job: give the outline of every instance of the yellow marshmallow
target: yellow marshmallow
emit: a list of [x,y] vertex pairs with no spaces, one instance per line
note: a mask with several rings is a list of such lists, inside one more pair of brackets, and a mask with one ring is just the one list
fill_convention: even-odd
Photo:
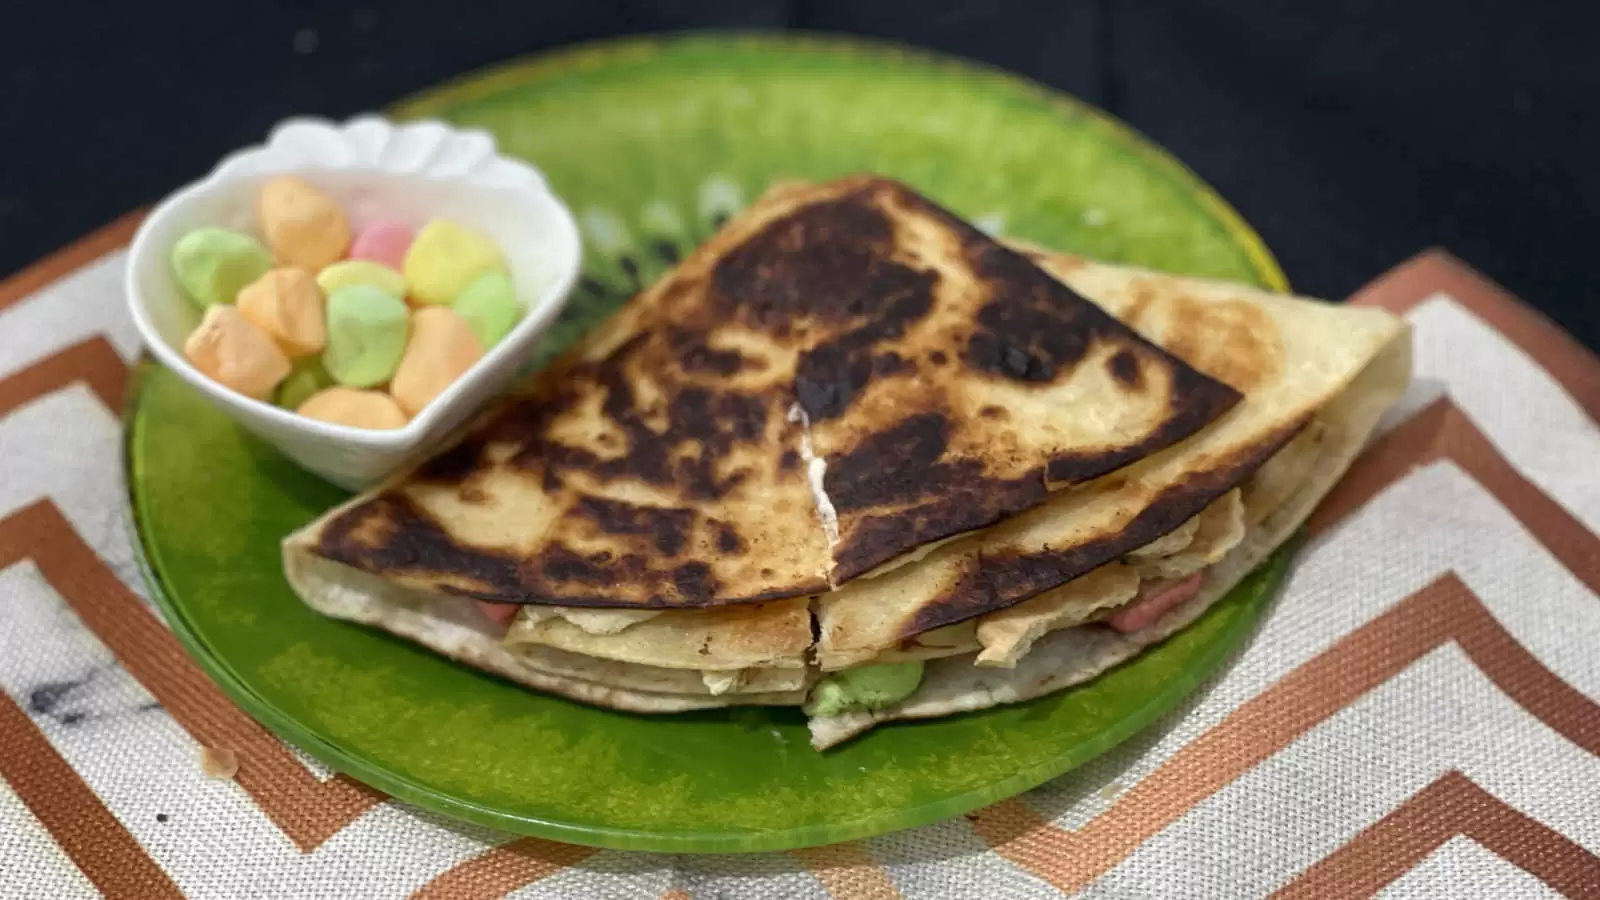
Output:
[[348,220],[336,202],[306,181],[292,176],[280,176],[267,182],[259,192],[257,212],[263,235],[280,263],[317,271],[343,257],[350,244],[351,236]]
[[278,268],[270,271],[241,290],[237,298],[237,307],[244,316],[275,339],[286,354],[294,358],[319,353],[326,344],[323,295],[310,273],[300,268]]
[[419,232],[407,251],[403,265],[404,278],[410,289],[410,297],[419,304],[448,305],[474,280],[488,271],[505,268],[504,260],[497,246],[487,237],[449,220],[437,219],[431,221]]
[[301,415],[327,422],[368,429],[396,429],[404,426],[409,419],[392,398],[380,391],[355,389],[337,386],[319,391],[305,400],[296,411]]
[[367,260],[344,260],[325,267],[316,276],[316,283],[327,296],[342,287],[358,284],[365,284],[375,287],[396,298],[405,298],[407,287],[403,274],[385,265]]
[[413,314],[409,341],[390,384],[390,393],[408,414],[414,416],[482,357],[484,350],[466,320],[448,307],[423,307]]
[[187,358],[204,374],[229,388],[256,399],[266,399],[278,383],[288,375],[291,367],[286,355],[266,332],[254,324],[233,306],[217,304],[208,307],[201,323],[185,342],[184,351]]

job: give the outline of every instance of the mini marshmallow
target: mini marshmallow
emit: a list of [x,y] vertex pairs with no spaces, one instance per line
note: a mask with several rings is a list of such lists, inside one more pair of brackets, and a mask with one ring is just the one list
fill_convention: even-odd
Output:
[[406,254],[402,270],[413,300],[418,304],[449,305],[474,280],[486,272],[506,267],[498,246],[485,236],[449,220],[435,219],[427,224],[416,237]]
[[465,288],[452,304],[452,308],[465,319],[485,351],[493,347],[510,331],[521,317],[522,311],[509,278],[503,271],[491,271],[480,276]]
[[319,358],[314,355],[292,360],[292,370],[279,386],[275,400],[278,406],[292,410],[298,409],[305,401],[318,392],[334,385],[334,381]]
[[358,284],[341,288],[327,297],[327,340],[322,359],[329,372],[339,384],[352,387],[373,387],[390,380],[405,350],[408,328],[408,309],[401,300],[370,285]]
[[484,351],[465,319],[453,310],[445,307],[423,307],[414,312],[411,337],[390,385],[390,393],[408,414],[414,416],[482,357]]
[[303,179],[291,176],[282,176],[271,179],[263,186],[258,197],[257,212],[263,235],[279,262],[316,271],[342,258],[350,243],[350,229],[346,216],[335,201]]
[[380,391],[354,389],[336,386],[321,391],[313,395],[296,409],[300,415],[332,423],[367,429],[394,429],[404,427],[408,418],[391,397]]
[[272,266],[272,255],[257,241],[249,236],[222,228],[207,227],[191,231],[182,236],[173,247],[171,263],[176,280],[190,300],[202,308],[217,304],[233,303],[239,291],[266,273]]
[[266,399],[276,385],[288,375],[291,367],[287,357],[269,335],[250,321],[234,305],[216,304],[208,307],[201,323],[185,342],[184,351],[190,362],[203,373],[224,386],[256,399]]
[[309,272],[298,268],[278,268],[266,273],[239,292],[236,306],[244,316],[275,339],[286,354],[293,358],[319,353],[326,343],[323,294]]
[[368,284],[398,298],[405,298],[407,287],[403,275],[397,270],[376,262],[352,259],[334,263],[322,269],[316,276],[316,283],[326,295],[344,287],[356,284]]
[[390,220],[381,220],[368,225],[355,237],[350,250],[350,258],[369,260],[399,270],[403,268],[405,256],[414,238],[413,230],[406,223]]

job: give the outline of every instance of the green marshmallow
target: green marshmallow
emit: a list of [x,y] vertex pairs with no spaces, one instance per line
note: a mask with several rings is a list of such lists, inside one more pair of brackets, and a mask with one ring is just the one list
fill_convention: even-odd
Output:
[[406,347],[409,311],[401,300],[371,285],[355,284],[339,288],[329,296],[326,303],[327,335],[322,361],[335,381],[342,385],[358,388],[374,387],[388,381],[397,368]]
[[515,325],[521,316],[522,311],[509,278],[504,271],[492,271],[479,276],[463,289],[452,304],[452,308],[465,319],[485,351],[497,344]]
[[293,368],[291,372],[279,386],[275,402],[278,406],[291,410],[296,410],[312,395],[335,384],[334,379],[317,356],[310,356],[293,360]]
[[910,696],[920,684],[924,671],[924,664],[921,660],[912,662],[871,665],[837,672],[816,685],[805,708],[808,714],[818,716],[831,716],[850,711],[880,709],[901,701]]
[[325,295],[333,293],[340,288],[354,284],[368,284],[397,297],[404,297],[408,288],[401,273],[385,265],[368,260],[344,260],[325,267],[316,276],[316,282]]
[[223,228],[207,227],[188,232],[177,241],[172,250],[171,263],[177,281],[191,301],[203,309],[212,305],[233,303],[239,291],[262,276],[273,266],[271,253],[259,242],[250,236]]

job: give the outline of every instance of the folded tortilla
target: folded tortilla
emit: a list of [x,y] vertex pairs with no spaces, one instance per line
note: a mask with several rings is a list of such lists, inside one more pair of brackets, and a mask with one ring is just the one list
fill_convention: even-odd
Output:
[[484,416],[446,452],[330,514],[300,536],[299,550],[406,587],[503,602],[645,610],[701,608],[811,595],[961,533],[977,530],[1041,503],[1056,491],[1133,463],[1196,432],[1238,403],[1239,393],[1161,349],[1029,260],[894,181],[864,177],[776,190],[729,224],[522,391]]
[[[472,451],[488,470],[441,484],[425,473],[451,468],[459,447],[424,465],[411,477],[347,503],[284,541],[286,569],[296,591],[320,612],[381,628],[522,684],[593,704],[640,712],[670,712],[745,704],[800,705],[822,669],[901,660],[933,660],[918,692],[887,710],[812,719],[816,745],[829,746],[884,721],[942,715],[1031,698],[1091,677],[1188,623],[1287,537],[1344,470],[1382,410],[1391,404],[1409,377],[1409,343],[1403,322],[1380,313],[1028,251],[1033,260],[1202,372],[1232,386],[1243,399],[1205,430],[1110,474],[1056,493],[1035,509],[976,533],[931,540],[810,603],[801,596],[703,608],[535,604],[524,606],[509,631],[493,624],[472,601],[478,591],[399,576],[454,554],[458,568],[543,565],[539,559],[468,551],[432,516],[441,509],[471,506],[468,529],[489,527],[498,511],[515,528],[549,499],[542,485],[500,475],[515,454],[552,444],[485,442]],[[1200,593],[1149,627],[1127,635],[1096,624],[1105,614],[1137,602],[1143,586],[1188,576],[1204,572]],[[479,422],[467,443],[506,424],[526,396]],[[793,435],[826,466],[815,421]],[[882,469],[890,480],[907,467],[903,453]],[[1159,376],[1141,384],[1164,391]],[[747,567],[762,562],[735,552]]]
[[858,579],[818,598],[816,611],[820,633],[816,656],[824,671],[866,664],[930,631],[1011,607],[1127,555],[1152,552],[1175,539],[1188,542],[1189,521],[1245,480],[1292,439],[1317,412],[1345,392],[1376,355],[1402,335],[1403,323],[1382,310],[1347,307],[1280,295],[1239,285],[1157,274],[1040,251],[1032,254],[1045,268],[1193,366],[1241,391],[1244,399],[1202,432],[1116,472],[1050,498],[1044,504],[982,531],[942,544],[914,563],[871,578]]
[[[973,656],[949,657],[928,665],[918,690],[901,702],[883,709],[810,718],[811,741],[818,750],[834,746],[885,722],[939,717],[1034,699],[1092,679],[1191,624],[1291,537],[1329,491],[1335,486],[1368,439],[1381,416],[1402,395],[1411,373],[1411,347],[1408,330],[1401,326],[1348,386],[1314,415],[1312,421],[1247,479],[1241,489],[1246,523],[1243,539],[1220,561],[1205,569],[1201,586],[1195,596],[1138,632],[1124,634],[1096,624],[1066,627],[1043,636],[1010,668],[979,666]],[[1119,562],[1094,570],[1076,581],[1098,578]]]

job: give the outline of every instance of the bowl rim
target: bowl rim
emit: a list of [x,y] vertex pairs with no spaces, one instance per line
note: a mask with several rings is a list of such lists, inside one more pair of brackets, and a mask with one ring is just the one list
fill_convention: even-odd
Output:
[[[363,114],[338,122],[321,117],[295,116],[280,121],[269,130],[267,140],[224,154],[205,175],[184,185],[161,199],[142,220],[128,248],[122,282],[126,303],[143,345],[162,365],[225,406],[259,417],[274,427],[290,429],[324,440],[375,450],[399,450],[425,439],[467,389],[469,380],[488,371],[486,364],[512,351],[512,336],[535,341],[563,310],[580,276],[584,255],[582,233],[570,208],[550,187],[538,167],[501,153],[492,135],[482,130],[457,128],[438,119],[409,120],[403,123],[375,114]],[[502,190],[521,190],[549,207],[555,227],[570,235],[571,255],[561,260],[558,275],[532,303],[512,332],[415,416],[399,429],[365,429],[308,418],[286,408],[236,392],[201,373],[179,350],[168,343],[155,328],[136,276],[151,256],[165,250],[155,245],[156,235],[175,213],[197,198],[223,189],[249,175],[236,163],[255,154],[272,153],[272,140],[287,126],[309,126],[342,133],[362,124],[375,122],[392,131],[442,127],[451,136],[481,135],[489,140],[490,158],[532,176],[519,185],[496,184]],[[367,172],[395,177],[463,183],[474,181],[474,174],[433,175],[411,172],[387,172],[369,165],[325,166],[301,165],[274,170],[284,174],[324,170]]]

